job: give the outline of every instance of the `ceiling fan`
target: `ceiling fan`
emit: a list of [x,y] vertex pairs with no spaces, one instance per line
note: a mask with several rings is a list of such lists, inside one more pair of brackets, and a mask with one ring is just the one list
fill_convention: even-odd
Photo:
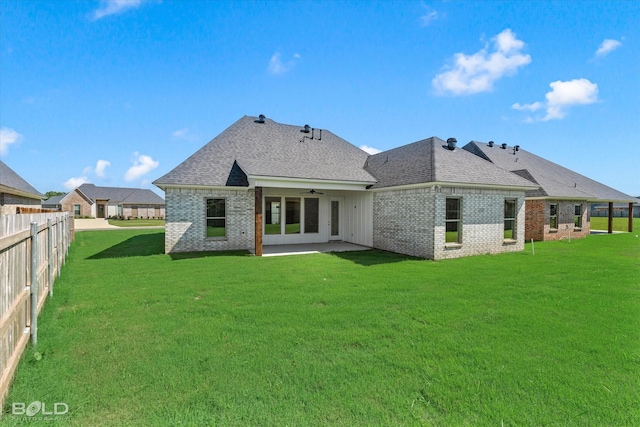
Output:
[[320,195],[324,194],[323,192],[319,192],[313,189],[310,190],[306,192],[302,192],[299,194],[309,194],[313,195],[317,194]]

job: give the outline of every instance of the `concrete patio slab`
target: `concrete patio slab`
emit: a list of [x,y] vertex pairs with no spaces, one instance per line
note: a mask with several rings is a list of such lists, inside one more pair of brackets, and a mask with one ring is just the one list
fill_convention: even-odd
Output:
[[263,246],[263,257],[274,256],[297,255],[321,253],[337,252],[356,251],[371,250],[372,248],[351,243],[343,242],[331,242],[327,243],[303,244],[275,245]]

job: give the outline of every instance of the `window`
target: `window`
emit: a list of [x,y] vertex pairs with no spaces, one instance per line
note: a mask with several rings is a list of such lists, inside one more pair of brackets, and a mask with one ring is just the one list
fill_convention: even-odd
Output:
[[582,228],[582,204],[578,204],[574,206],[574,228],[578,229]]
[[515,240],[517,235],[515,230],[516,218],[516,200],[504,200],[504,239]]
[[556,204],[550,204],[549,208],[550,216],[549,225],[550,223],[550,229],[557,229],[558,224],[557,221],[557,217],[558,205]]
[[304,198],[304,233],[319,233],[319,198]]
[[446,198],[446,218],[445,222],[446,224],[445,243],[461,243],[461,199],[457,198]]
[[74,216],[80,216],[81,214],[81,208],[79,204],[75,204],[73,205],[74,211]]
[[206,199],[206,237],[216,237],[214,238],[226,237],[226,200],[223,198],[215,198],[211,199]]

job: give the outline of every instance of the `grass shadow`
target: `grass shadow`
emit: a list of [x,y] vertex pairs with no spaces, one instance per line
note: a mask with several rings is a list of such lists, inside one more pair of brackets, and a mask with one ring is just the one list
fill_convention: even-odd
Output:
[[99,259],[116,258],[140,256],[147,256],[164,254],[164,231],[156,233],[136,235],[130,238],[86,258],[92,260]]
[[371,250],[338,252],[331,252],[330,255],[364,266],[370,266],[394,263],[406,261],[419,261],[424,259],[376,249]]
[[183,252],[173,253],[169,254],[169,255],[173,261],[176,261],[188,259],[195,259],[211,257],[233,257],[254,256],[249,251],[243,250],[238,250],[234,251],[220,251],[198,252]]

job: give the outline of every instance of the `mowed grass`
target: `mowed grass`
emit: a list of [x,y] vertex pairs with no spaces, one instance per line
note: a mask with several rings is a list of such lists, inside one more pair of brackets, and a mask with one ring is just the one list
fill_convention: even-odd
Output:
[[[535,243],[535,256],[527,244],[526,252],[434,262],[378,251],[257,258],[244,253],[163,255],[163,233],[154,230],[78,232],[66,266],[40,316],[38,346],[28,346],[6,402],[4,424],[19,424],[21,419],[10,416],[12,402],[66,402],[70,411],[59,424],[84,426],[191,425],[294,425],[591,426],[640,426],[640,240],[631,234],[593,236],[571,241]],[[38,362],[34,357],[35,350],[44,356]]]
[[129,227],[152,226],[165,226],[165,219],[142,219],[122,220],[118,220],[108,219],[109,224],[120,227]]
[[[590,222],[590,228],[593,230],[608,230],[608,218],[604,217],[591,217]],[[628,218],[614,217],[613,220],[613,230],[615,231],[628,232]],[[640,218],[633,218],[633,229],[636,234],[640,231]]]

